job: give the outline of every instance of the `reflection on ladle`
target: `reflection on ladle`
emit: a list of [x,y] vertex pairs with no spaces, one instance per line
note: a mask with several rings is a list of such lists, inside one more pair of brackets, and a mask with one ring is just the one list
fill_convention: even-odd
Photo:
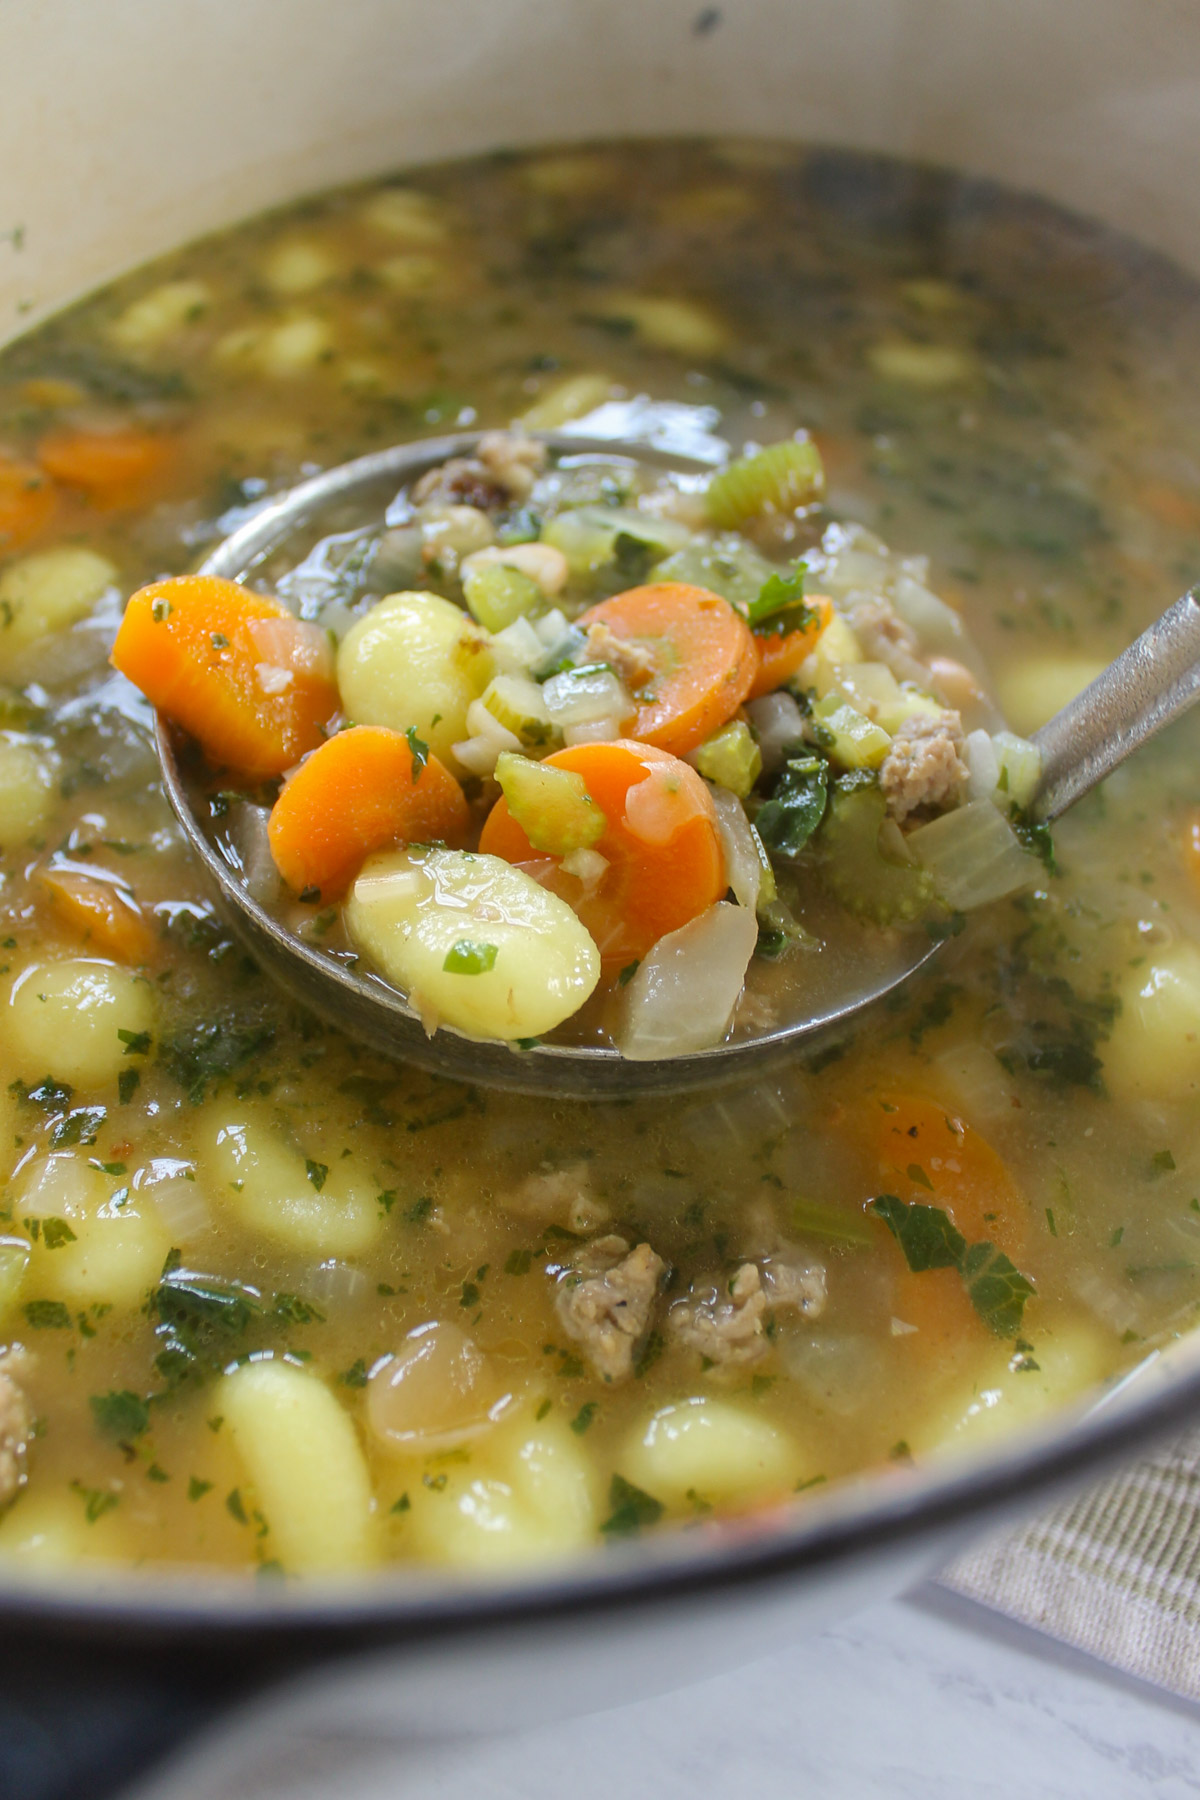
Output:
[[[937,953],[939,945],[924,934],[881,936],[878,962],[849,991],[828,995],[808,1017],[685,1056],[637,1062],[601,1046],[544,1043],[522,1050],[470,1038],[446,1026],[430,1036],[401,993],[294,935],[258,903],[206,834],[169,728],[159,717],[156,738],[167,796],[232,925],[265,971],[298,1000],[386,1057],[413,1062],[462,1081],[520,1091],[595,1098],[675,1091],[749,1078],[774,1061],[848,1030],[860,1012],[888,994]],[[1035,820],[1050,823],[1200,696],[1200,602],[1188,592],[1033,738],[1043,759],[1040,782],[1028,810]],[[225,540],[204,565],[204,572],[242,581],[295,531],[336,503],[362,502],[377,494],[381,503],[427,470],[476,448],[478,433],[389,448],[322,473],[269,504]],[[698,474],[711,463],[634,443],[554,433],[540,435],[550,450],[631,457],[657,468]]]

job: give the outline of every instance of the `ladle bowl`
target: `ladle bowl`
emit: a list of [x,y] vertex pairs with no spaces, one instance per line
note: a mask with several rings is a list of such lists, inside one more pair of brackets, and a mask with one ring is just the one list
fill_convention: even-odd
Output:
[[[525,1049],[473,1038],[444,1025],[431,1035],[404,996],[375,975],[295,935],[255,899],[203,829],[175,731],[160,715],[156,721],[156,743],[167,798],[207,878],[215,902],[262,970],[294,999],[388,1059],[410,1062],[459,1081],[513,1091],[592,1099],[679,1092],[755,1078],[783,1057],[819,1053],[850,1030],[864,1009],[884,999],[935,955],[941,945],[922,932],[880,934],[879,960],[869,979],[836,998],[827,997],[810,1016],[680,1057],[633,1061],[604,1046],[544,1043]],[[1050,823],[1144,742],[1200,697],[1200,603],[1190,591],[1034,737],[1042,756],[1042,778],[1030,811],[1038,819]],[[391,447],[317,474],[262,508],[224,540],[203,565],[202,572],[244,582],[295,532],[338,502],[362,502],[378,491],[383,508],[396,490],[452,457],[471,454],[483,434],[470,432]],[[633,458],[645,464],[684,473],[704,473],[712,463],[646,444],[562,432],[534,434],[551,452]]]

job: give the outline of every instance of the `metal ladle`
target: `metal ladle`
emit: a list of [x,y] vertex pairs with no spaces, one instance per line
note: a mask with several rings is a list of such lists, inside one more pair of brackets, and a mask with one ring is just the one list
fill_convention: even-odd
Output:
[[[939,944],[914,934],[891,945],[875,979],[812,1015],[755,1036],[676,1058],[636,1062],[603,1047],[545,1043],[521,1052],[498,1042],[478,1041],[443,1025],[431,1038],[404,997],[381,981],[297,937],[255,901],[202,829],[169,727],[158,718],[155,738],[167,797],[228,919],[263,970],[296,999],[356,1039],[394,1060],[409,1061],[456,1080],[511,1090],[581,1098],[615,1098],[680,1091],[750,1078],[782,1058],[844,1031],[863,1009],[884,997],[937,954]],[[1029,810],[1036,820],[1050,823],[1200,697],[1200,588],[1186,594],[1033,737],[1042,757],[1042,776]],[[339,501],[363,501],[377,491],[383,502],[432,467],[475,450],[481,434],[471,433],[395,447],[351,461],[297,485],[234,531],[204,563],[202,572],[239,580],[247,578],[297,529]],[[562,453],[625,456],[659,467],[695,474],[710,469],[708,463],[638,444],[562,433],[538,433],[548,448]]]

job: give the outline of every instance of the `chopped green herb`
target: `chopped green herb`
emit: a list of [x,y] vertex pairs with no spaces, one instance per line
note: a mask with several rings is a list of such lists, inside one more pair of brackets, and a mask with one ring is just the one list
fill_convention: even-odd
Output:
[[119,1495],[109,1490],[87,1487],[78,1480],[73,1480],[70,1484],[71,1491],[75,1493],[83,1500],[86,1519],[88,1523],[94,1523],[119,1504]]
[[583,1435],[592,1424],[599,1409],[597,1401],[588,1401],[583,1404],[575,1416],[570,1422],[570,1430],[577,1435]]
[[443,963],[443,971],[453,974],[478,975],[489,971],[495,966],[499,951],[496,945],[488,943],[479,943],[464,939],[456,942],[447,953]]
[[389,1509],[391,1514],[396,1515],[402,1514],[411,1510],[411,1502],[407,1491],[402,1493]]
[[91,1396],[89,1402],[96,1428],[104,1436],[123,1442],[131,1442],[146,1432],[149,1427],[149,1409],[145,1400],[133,1391],[126,1389]]
[[629,1535],[655,1523],[662,1517],[664,1510],[663,1503],[617,1474],[611,1477],[609,1493],[610,1516],[599,1526],[602,1532],[610,1536]]
[[307,1179],[318,1193],[322,1191],[329,1172],[329,1166],[309,1158],[305,1159],[305,1167]]
[[473,1308],[479,1304],[480,1298],[480,1290],[477,1284],[471,1281],[465,1281],[462,1285],[460,1300],[459,1304],[464,1308]]
[[1168,1149],[1153,1153],[1152,1164],[1156,1171],[1165,1172],[1175,1171],[1176,1165],[1172,1152]]
[[193,1476],[189,1480],[187,1493],[189,1501],[196,1502],[213,1489],[214,1484],[210,1481]]
[[552,1402],[549,1398],[545,1398],[539,1405],[535,1413],[536,1422],[540,1422],[549,1415],[552,1409]]
[[66,1306],[59,1301],[42,1299],[26,1302],[22,1309],[26,1321],[32,1329],[71,1329],[72,1323],[71,1316]]
[[121,1070],[118,1075],[118,1096],[120,1104],[125,1105],[131,1101],[140,1084],[141,1074],[139,1070],[135,1068]]
[[619,970],[618,981],[621,986],[626,986],[630,982],[640,966],[640,960],[634,960]]
[[512,1251],[507,1258],[504,1265],[505,1273],[514,1276],[524,1275],[529,1272],[532,1262],[532,1252],[526,1248],[519,1248]]
[[151,1034],[147,1032],[136,1033],[119,1027],[117,1033],[118,1040],[124,1044],[125,1048],[124,1055],[144,1055],[149,1052],[152,1042]]
[[429,755],[429,745],[418,736],[415,727],[409,726],[405,732],[410,751],[412,764],[411,779],[413,786],[418,782],[427,764]]
[[348,1369],[338,1375],[337,1379],[340,1384],[352,1388],[365,1388],[368,1380],[368,1372],[366,1363],[364,1358],[358,1358]]
[[48,1250],[54,1250],[76,1240],[76,1234],[65,1218],[49,1217],[41,1221],[41,1233],[42,1241]]
[[225,1505],[228,1512],[239,1524],[246,1525],[249,1521],[239,1488],[235,1487],[226,1496]]

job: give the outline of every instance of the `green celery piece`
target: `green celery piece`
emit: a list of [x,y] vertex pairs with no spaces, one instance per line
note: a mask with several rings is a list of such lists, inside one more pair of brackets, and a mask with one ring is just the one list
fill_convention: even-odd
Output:
[[604,834],[608,820],[590,795],[582,777],[575,772],[554,768],[506,751],[498,759],[495,773],[514,821],[521,826],[533,847],[549,855],[566,856],[577,850],[593,847]]
[[842,778],[835,785],[825,819],[814,840],[825,885],[836,900],[857,918],[882,926],[916,920],[938,904],[932,876],[916,864],[889,861],[880,848],[880,829],[887,815],[885,799],[874,780],[860,775]]

